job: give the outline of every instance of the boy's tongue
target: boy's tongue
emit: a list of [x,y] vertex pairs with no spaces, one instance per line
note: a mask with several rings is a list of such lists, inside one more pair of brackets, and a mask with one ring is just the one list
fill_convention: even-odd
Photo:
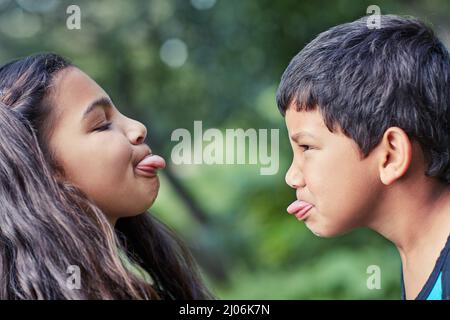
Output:
[[292,204],[288,206],[287,211],[288,213],[293,214],[297,212],[298,212],[304,208],[308,206],[313,206],[309,203],[301,200],[297,200],[292,203]]
[[161,169],[165,167],[166,165],[165,160],[161,157],[157,155],[148,155],[141,161],[137,164],[137,168],[141,167],[144,168],[148,168],[150,167],[156,169]]

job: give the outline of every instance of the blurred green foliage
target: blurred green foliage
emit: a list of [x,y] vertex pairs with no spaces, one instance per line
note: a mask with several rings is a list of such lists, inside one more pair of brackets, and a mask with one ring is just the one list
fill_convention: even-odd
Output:
[[[264,0],[252,1],[230,0],[98,0],[94,1],[20,0],[0,0],[0,58],[1,62],[42,51],[52,51],[66,56],[98,82],[110,95],[120,111],[145,123],[148,129],[148,144],[168,160],[169,165],[162,176],[160,195],[151,211],[170,225],[188,242],[200,264],[209,285],[219,298],[250,299],[398,299],[400,295],[400,260],[394,246],[369,230],[359,230],[334,239],[321,239],[314,236],[300,223],[286,213],[284,208],[296,198],[294,192],[285,185],[284,176],[292,156],[282,117],[278,113],[275,102],[275,93],[280,76],[290,60],[302,47],[319,33],[335,25],[353,20],[366,14],[366,8],[373,3],[379,5],[383,14],[414,15],[432,23],[444,40],[449,44],[448,21],[450,6],[447,0],[419,1],[332,1]],[[178,127],[192,130],[194,120],[203,120],[203,128],[280,128],[280,169],[276,176],[260,176],[257,165],[203,165],[175,166],[170,164],[170,153],[175,143],[170,140],[171,132]],[[68,30],[66,7],[75,3],[81,8],[81,30]],[[368,265],[380,265],[382,278],[380,290],[369,290],[366,285]]]

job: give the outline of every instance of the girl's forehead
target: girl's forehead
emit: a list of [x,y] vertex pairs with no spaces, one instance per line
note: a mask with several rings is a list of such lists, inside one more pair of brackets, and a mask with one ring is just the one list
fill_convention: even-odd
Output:
[[83,113],[85,108],[93,101],[101,97],[108,96],[104,90],[91,78],[81,70],[75,67],[70,67],[61,71],[55,76],[52,97],[54,104],[59,110],[58,110],[61,115],[66,114]]
[[48,97],[51,108],[50,124],[52,134],[50,135],[54,137],[64,132],[64,136],[69,132],[79,132],[84,125],[86,121],[82,121],[84,112],[89,106],[93,102],[105,97],[109,98],[105,92],[95,81],[82,71],[75,67],[69,67],[58,72],[54,77],[52,87]]

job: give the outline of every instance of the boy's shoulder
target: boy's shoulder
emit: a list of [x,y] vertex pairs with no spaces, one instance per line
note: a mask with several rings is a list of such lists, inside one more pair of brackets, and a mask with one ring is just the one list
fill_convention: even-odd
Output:
[[450,236],[449,234],[445,245],[441,252],[434,269],[430,277],[425,286],[417,298],[421,300],[450,300]]
[[443,260],[442,269],[441,274],[442,272],[442,299],[445,300],[450,300],[450,234],[447,240],[447,242],[441,254]]
[[[415,300],[450,300],[450,234],[447,239],[446,243],[440,254],[438,258],[431,274],[422,289],[417,296]],[[402,285],[401,287],[402,291],[402,299],[405,300],[405,291],[403,277],[403,271],[402,273],[401,281]]]

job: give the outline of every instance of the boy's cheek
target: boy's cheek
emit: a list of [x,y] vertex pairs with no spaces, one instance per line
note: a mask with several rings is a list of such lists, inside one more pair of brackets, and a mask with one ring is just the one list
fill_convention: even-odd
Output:
[[310,221],[307,221],[307,225],[313,232],[325,237],[330,237],[346,233],[357,227],[358,227],[361,216],[360,208],[364,207],[362,202],[357,201],[359,200],[358,194],[347,190],[339,189],[338,187],[332,189],[330,185],[322,188],[322,192],[317,191],[317,194],[314,195],[315,203],[314,211],[311,212]]
[[329,224],[337,235],[343,234],[353,230],[354,229],[364,226],[367,216],[371,214],[371,203],[372,195],[362,188],[359,190],[347,190],[349,193],[340,192],[333,202],[328,204],[327,209],[327,214],[326,216]]

